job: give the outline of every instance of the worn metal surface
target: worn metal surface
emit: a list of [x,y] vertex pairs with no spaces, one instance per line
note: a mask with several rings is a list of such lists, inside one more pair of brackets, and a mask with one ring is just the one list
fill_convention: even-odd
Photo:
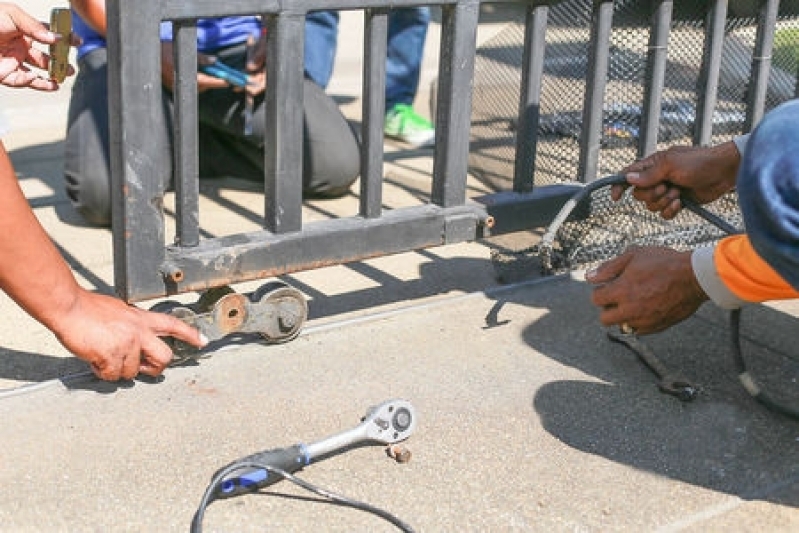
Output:
[[[232,334],[259,334],[267,343],[276,344],[293,340],[300,333],[308,316],[308,307],[304,294],[280,281],[273,281],[265,284],[250,294],[237,293],[227,286],[219,286],[204,292],[196,303],[187,306],[171,300],[160,302],[151,309],[173,315],[197,329],[210,341],[218,341]],[[202,356],[195,347],[176,339],[169,339],[174,354],[173,365],[184,363]]]

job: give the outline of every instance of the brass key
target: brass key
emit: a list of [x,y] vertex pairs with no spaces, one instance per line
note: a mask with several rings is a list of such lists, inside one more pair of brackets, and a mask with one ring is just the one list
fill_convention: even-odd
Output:
[[52,80],[61,83],[66,79],[69,67],[68,58],[70,47],[72,24],[71,12],[69,8],[54,8],[51,12],[50,28],[52,32],[61,35],[61,39],[57,42],[50,45],[49,50],[50,57],[49,66],[49,75]]

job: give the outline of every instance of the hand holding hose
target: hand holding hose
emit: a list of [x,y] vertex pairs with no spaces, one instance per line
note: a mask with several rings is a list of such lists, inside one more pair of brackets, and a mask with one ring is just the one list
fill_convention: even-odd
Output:
[[691,199],[700,204],[706,204],[717,199],[734,188],[740,159],[740,154],[734,142],[730,141],[713,147],[692,147],[680,146],[657,152],[630,165],[620,172],[627,177],[627,184],[614,185],[611,190],[611,197],[615,200],[619,200],[624,190],[632,185],[632,196],[645,204],[648,210],[659,213],[666,221],[674,218],[684,206],[683,198]]

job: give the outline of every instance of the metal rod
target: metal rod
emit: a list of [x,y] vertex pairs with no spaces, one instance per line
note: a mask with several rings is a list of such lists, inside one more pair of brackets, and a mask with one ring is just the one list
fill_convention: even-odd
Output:
[[440,47],[439,90],[436,111],[436,144],[433,168],[432,203],[444,207],[463,205],[466,199],[466,187],[470,134],[472,90],[479,9],[479,0],[467,0],[451,6],[442,6],[442,35]]
[[765,0],[759,13],[755,47],[753,53],[751,74],[747,94],[747,102],[746,117],[744,127],[745,132],[751,131],[762,118],[764,113],[768,88],[768,84],[771,68],[773,48],[779,5],[779,0]]
[[520,193],[532,191],[534,184],[535,159],[537,147],[537,136],[540,117],[541,94],[542,90],[546,41],[546,31],[549,6],[532,4],[527,7],[521,84],[518,127],[517,127],[513,190]]
[[662,100],[662,94],[665,83],[665,77],[668,55],[668,46],[673,8],[673,0],[660,0],[653,11],[644,86],[644,98],[641,130],[642,134],[638,148],[638,157],[644,157],[654,152],[657,147]]
[[369,9],[364,11],[364,60],[363,85],[363,134],[361,156],[361,176],[360,215],[366,218],[380,217],[382,211],[382,193],[384,148],[383,125],[385,110],[386,64],[388,25],[388,14],[386,10]]
[[707,18],[703,58],[698,83],[697,92],[698,96],[693,136],[693,144],[703,146],[709,145],[712,139],[713,115],[716,107],[725,29],[727,13],[727,0],[714,0],[713,4],[708,13]]
[[591,36],[590,41],[586,93],[585,91],[578,174],[579,181],[584,182],[594,181],[598,174],[598,165],[603,129],[603,116],[605,92],[609,63],[610,41],[612,26],[613,9],[614,5],[612,1],[601,1],[594,4],[594,10],[592,14]]
[[296,164],[303,159],[303,70],[305,13],[283,12],[276,16],[267,17],[267,71],[268,89],[265,94],[266,115],[265,146],[265,229],[275,233],[286,233],[302,230],[302,165]]
[[111,174],[112,231],[114,254],[114,276],[116,293],[129,302],[135,295],[150,291],[164,292],[164,284],[160,269],[165,253],[163,208],[151,200],[162,194],[162,186],[155,186],[153,177],[158,175],[170,164],[151,129],[141,126],[156,124],[164,119],[163,115],[160,65],[161,61],[161,45],[158,38],[160,2],[109,2],[108,7],[108,47],[109,113]]
[[197,79],[197,30],[195,21],[175,21],[173,25],[173,53],[176,70],[174,88],[174,150],[173,167],[175,171],[175,193],[176,229],[175,244],[188,247],[197,246],[200,240],[199,223],[199,167],[198,154],[199,136],[196,116],[198,104]]

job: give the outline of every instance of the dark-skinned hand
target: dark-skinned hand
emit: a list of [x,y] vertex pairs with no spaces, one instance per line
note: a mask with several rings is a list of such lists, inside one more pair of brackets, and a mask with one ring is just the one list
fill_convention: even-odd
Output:
[[681,252],[665,247],[633,247],[620,256],[586,273],[586,280],[593,285],[592,302],[600,308],[600,321],[607,326],[624,324],[633,328],[637,333],[646,334],[661,331],[691,316],[708,298],[697,282],[691,268],[691,252]]
[[717,199],[734,188],[740,159],[740,154],[735,144],[731,141],[712,147],[672,147],[666,150],[657,152],[630,165],[620,172],[626,176],[629,185],[614,185],[611,190],[611,197],[615,200],[619,200],[627,186],[633,186],[632,196],[636,199],[644,203],[649,211],[659,213],[666,220],[673,219],[682,208],[680,197],[684,194],[700,204],[708,203]]

